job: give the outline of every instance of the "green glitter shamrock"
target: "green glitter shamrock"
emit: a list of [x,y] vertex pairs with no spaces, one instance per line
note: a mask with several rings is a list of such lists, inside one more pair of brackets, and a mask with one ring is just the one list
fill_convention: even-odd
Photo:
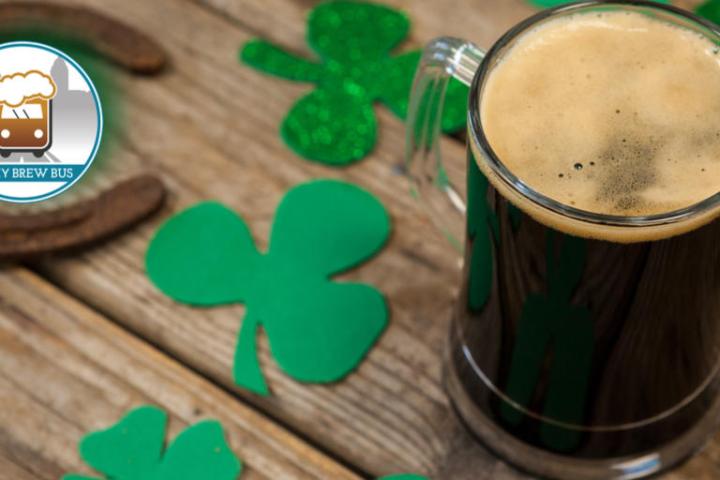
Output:
[[389,218],[383,205],[371,195],[358,187],[344,182],[329,180],[318,180],[299,185],[286,194],[277,210],[267,253],[262,254],[257,251],[247,226],[233,211],[216,202],[201,203],[173,217],[159,229],[147,252],[146,265],[149,277],[165,293],[178,301],[200,306],[210,306],[233,303],[245,303],[247,310],[241,328],[234,365],[234,377],[237,384],[260,394],[267,395],[268,389],[259,366],[256,351],[256,332],[261,323],[269,339],[272,354],[284,371],[299,381],[321,383],[337,381],[349,373],[357,366],[385,328],[388,314],[383,296],[373,287],[362,284],[330,281],[330,277],[354,267],[372,256],[382,247],[389,235]]
[[[99,472],[108,480],[236,480],[242,469],[241,463],[234,455],[225,441],[221,425],[215,421],[204,421],[186,429],[165,449],[164,445],[167,416],[162,410],[152,406],[144,406],[133,410],[114,426],[106,430],[89,434],[80,443],[80,455],[86,463]],[[99,478],[75,474],[64,475],[63,480],[99,480]]]
[[[544,8],[549,7],[553,7],[577,1],[578,0],[527,0],[532,4],[536,6]],[[653,0],[657,3],[670,4],[670,0]]]
[[[333,165],[344,165],[360,159],[367,155],[376,143],[377,123],[373,107],[373,101],[380,101],[400,118],[406,118],[410,88],[422,53],[418,50],[391,57],[391,51],[405,39],[410,27],[409,19],[402,13],[387,7],[371,3],[341,0],[321,4],[309,13],[307,41],[321,59],[320,63],[297,57],[261,39],[256,39],[245,44],[241,51],[241,60],[258,70],[293,81],[313,83],[318,87],[294,105],[282,124],[281,136],[290,148],[307,159]],[[445,112],[442,119],[442,129],[451,133],[465,126],[468,88],[453,80],[447,90]]]

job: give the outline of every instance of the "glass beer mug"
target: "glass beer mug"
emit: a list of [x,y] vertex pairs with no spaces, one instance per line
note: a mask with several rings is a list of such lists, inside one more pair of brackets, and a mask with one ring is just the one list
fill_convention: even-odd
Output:
[[[407,131],[407,169],[417,194],[446,235],[465,247],[461,289],[452,317],[444,371],[447,392],[468,429],[493,452],[525,471],[545,477],[567,479],[638,479],[676,464],[700,448],[720,425],[720,402],[718,376],[720,337],[720,222],[714,220],[720,212],[720,193],[682,210],[643,216],[604,215],[578,209],[535,191],[505,165],[488,142],[481,112],[488,78],[525,33],[546,22],[583,13],[616,11],[639,13],[690,30],[720,45],[719,28],[677,8],[644,1],[585,2],[543,11],[506,32],[488,52],[460,39],[440,38],[427,45],[411,94]],[[470,86],[467,143],[466,195],[448,179],[439,152],[440,124],[445,88],[451,76]]]

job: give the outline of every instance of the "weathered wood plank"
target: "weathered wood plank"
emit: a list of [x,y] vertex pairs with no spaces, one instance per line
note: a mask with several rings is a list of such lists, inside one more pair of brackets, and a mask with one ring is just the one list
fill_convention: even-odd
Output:
[[147,403],[156,404],[167,410],[171,418],[169,432],[171,438],[187,425],[208,417],[222,421],[231,448],[245,463],[245,479],[356,479],[356,476],[253,410],[243,405],[232,397],[33,274],[18,268],[11,268],[0,273],[0,479],[39,479],[56,480],[67,472],[90,472],[78,457],[76,445],[86,432],[111,425],[130,408]]
[[19,480],[34,480],[37,478],[27,470],[19,466],[9,459],[2,455],[0,455],[0,472],[7,476],[8,479]]
[[[199,5],[168,0],[116,2],[85,0],[81,1],[136,24],[146,32],[163,32],[156,36],[173,58],[168,74],[158,79],[133,79],[119,73],[126,90],[130,126],[115,162],[143,163],[164,175],[173,193],[166,215],[202,198],[217,198],[238,210],[253,229],[261,245],[266,244],[273,211],[284,190],[295,184],[314,177],[342,178],[362,185],[380,196],[392,213],[395,231],[389,246],[376,260],[346,277],[373,283],[388,295],[392,311],[392,324],[361,368],[344,382],[330,386],[302,386],[281,373],[271,359],[264,338],[260,343],[261,363],[275,395],[263,400],[238,389],[238,394],[364,470],[379,475],[403,470],[430,473],[441,479],[516,479],[522,476],[494,458],[469,438],[451,411],[441,385],[441,357],[456,277],[455,257],[406,193],[407,186],[394,167],[401,161],[404,139],[403,124],[379,108],[381,132],[377,149],[367,160],[346,169],[330,169],[298,159],[282,145],[276,128],[291,105],[309,87],[265,77],[236,63],[239,45],[258,33],[294,50],[304,51],[305,15],[314,2],[282,0],[214,1],[212,10]],[[201,310],[173,304],[150,285],[143,274],[143,255],[157,220],[111,243],[81,255],[48,260],[38,267],[55,282],[216,381],[231,389],[231,361],[243,307]],[[413,42],[416,46],[440,34],[463,35],[486,47],[506,28],[532,10],[519,0],[484,2],[453,1],[443,2],[394,0],[415,19]],[[462,164],[462,146],[449,140],[444,145],[457,166]],[[692,461],[707,462],[708,454]]]

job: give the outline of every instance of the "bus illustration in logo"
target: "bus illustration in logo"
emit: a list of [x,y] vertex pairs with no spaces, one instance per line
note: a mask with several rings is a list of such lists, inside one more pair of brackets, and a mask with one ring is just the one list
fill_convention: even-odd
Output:
[[20,152],[32,153],[36,157],[42,157],[52,145],[52,100],[57,91],[57,87],[51,76],[42,72],[33,70],[23,73],[17,73],[0,78],[0,156],[7,158],[13,153]]

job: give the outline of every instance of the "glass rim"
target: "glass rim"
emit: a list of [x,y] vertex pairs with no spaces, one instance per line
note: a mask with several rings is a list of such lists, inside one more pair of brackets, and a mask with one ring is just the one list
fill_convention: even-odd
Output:
[[586,0],[567,4],[544,10],[520,22],[500,37],[487,52],[474,77],[470,89],[468,114],[472,140],[477,148],[485,154],[485,163],[500,180],[508,187],[533,203],[560,215],[584,222],[605,225],[628,227],[655,226],[676,223],[705,214],[720,206],[720,191],[692,205],[667,212],[652,215],[630,216],[604,214],[576,208],[553,199],[533,189],[512,172],[500,159],[491,146],[485,134],[480,114],[481,95],[487,78],[492,69],[492,62],[504,48],[521,35],[539,23],[552,17],[600,6],[635,7],[642,7],[676,15],[710,31],[720,39],[720,26],[678,7],[647,0]]

